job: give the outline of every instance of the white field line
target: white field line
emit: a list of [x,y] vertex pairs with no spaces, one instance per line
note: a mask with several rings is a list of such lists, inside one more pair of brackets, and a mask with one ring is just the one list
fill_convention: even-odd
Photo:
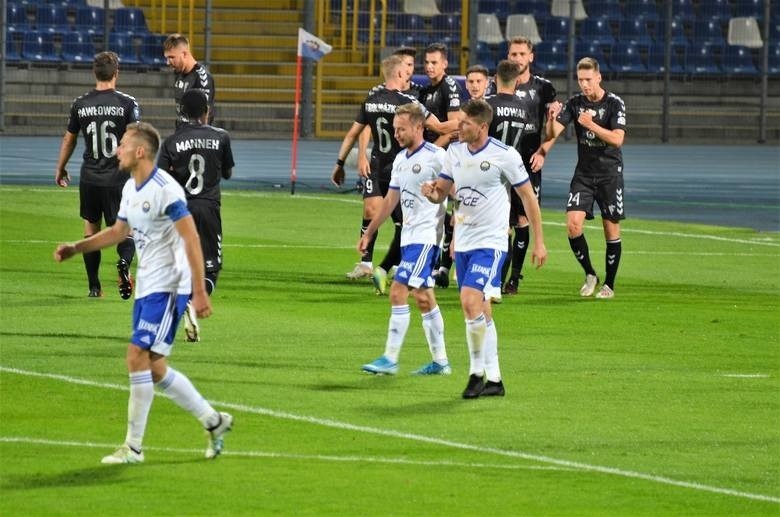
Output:
[[[311,416],[301,415],[260,407],[216,401],[211,401],[215,406],[282,419],[303,422],[326,427],[391,437],[457,449],[474,451],[480,453],[529,460],[549,465],[641,480],[695,490],[780,504],[780,497],[758,494],[686,481],[634,471],[554,458],[547,456],[482,446],[400,431],[359,425]],[[64,375],[30,371],[0,365],[0,372],[58,380],[68,383],[116,390],[127,391],[127,386],[93,381]]]
[[722,374],[723,377],[732,378],[744,378],[748,379],[763,378],[768,378],[771,376],[767,374]]
[[[331,462],[407,465],[415,466],[450,467],[473,469],[479,468],[492,469],[517,470],[571,471],[575,470],[555,466],[537,465],[517,465],[457,462],[444,460],[440,461],[421,461],[404,458],[381,457],[373,456],[327,455],[313,454],[315,455],[262,451],[242,451],[231,450],[222,452],[222,456],[299,460]],[[101,449],[114,449],[118,444],[53,440],[30,437],[10,436],[0,436],[0,443],[18,443],[62,447],[77,447]],[[144,445],[144,451],[153,451],[183,454],[203,455],[204,449],[159,447]]]

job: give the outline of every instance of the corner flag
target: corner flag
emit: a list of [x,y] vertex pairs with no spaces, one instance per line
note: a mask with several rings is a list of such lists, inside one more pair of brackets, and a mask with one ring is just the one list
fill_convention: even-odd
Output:
[[298,29],[298,56],[318,60],[332,51],[332,46],[301,28]]

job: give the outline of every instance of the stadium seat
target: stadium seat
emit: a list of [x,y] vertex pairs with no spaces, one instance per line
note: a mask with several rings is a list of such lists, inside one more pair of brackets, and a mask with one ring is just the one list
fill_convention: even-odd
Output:
[[538,25],[543,24],[545,20],[551,16],[550,8],[548,0],[518,0],[515,5],[515,7],[511,12],[515,14],[529,14],[533,15]]
[[36,10],[36,21],[35,26],[38,31],[46,31],[52,33],[62,33],[70,31],[71,27],[67,17],[67,13],[64,8],[56,5],[39,5]]
[[759,48],[763,47],[763,42],[757,21],[754,17],[736,17],[729,20],[727,35],[727,43],[730,45],[742,46],[752,48]]
[[608,73],[612,71],[612,68],[603,51],[602,45],[594,43],[583,42],[577,44],[575,50],[575,62],[576,62],[585,57],[591,57],[598,61],[600,70],[603,73]]
[[[651,46],[648,51],[648,68],[650,72],[660,74],[665,72],[665,44],[661,41]],[[683,74],[686,70],[681,60],[680,56],[685,54],[685,50],[688,46],[678,46],[672,45],[671,50],[671,61],[670,72],[673,74]]]
[[619,22],[623,20],[623,16],[619,2],[616,0],[603,0],[599,1],[592,1],[587,4],[586,9],[589,18],[605,18],[612,22]]
[[85,6],[77,8],[76,12],[74,29],[83,32],[89,32],[90,34],[103,33],[105,25],[105,9],[94,7]]
[[123,32],[112,32],[109,37],[109,49],[115,52],[118,56],[121,65],[136,65],[140,63],[135,47],[132,36]]
[[504,0],[479,0],[478,3],[479,13],[486,14],[495,14],[496,16],[501,22],[505,21],[509,13],[509,8],[508,3]]
[[759,71],[754,62],[750,49],[746,47],[740,46],[726,45],[723,57],[723,71],[728,74],[733,75],[757,75]]
[[641,58],[639,46],[633,43],[620,41],[614,46],[611,55],[612,60],[611,63],[613,71],[624,73],[643,73],[647,72],[647,68]]
[[369,40],[370,29],[373,24],[374,30],[374,37],[373,42],[378,44],[381,34],[381,14],[376,12],[372,23],[369,12],[362,11],[358,15],[358,41],[366,44]]
[[[696,17],[692,1],[690,0],[673,0],[673,18],[683,22],[685,24],[691,24],[695,21]],[[665,6],[662,5],[661,19],[665,19]]]
[[[556,17],[563,17],[570,18],[570,0],[552,0],[551,7],[551,16]],[[582,0],[574,0],[575,7],[574,16],[576,21],[585,20],[588,16],[583,5]]]
[[604,17],[590,17],[582,22],[579,34],[580,41],[584,43],[591,43],[599,45],[610,46],[615,44],[616,40],[612,33],[611,25],[609,19]]
[[6,8],[7,30],[10,32],[18,32],[22,33],[30,30],[30,26],[26,11],[25,6],[17,3],[8,3]]
[[426,17],[430,17],[441,14],[435,0],[404,0],[403,12],[407,14],[412,14]]
[[447,44],[449,47],[456,48],[460,46],[461,26],[460,16],[453,14],[441,14],[433,17],[432,21],[433,37]]
[[17,62],[21,60],[21,55],[16,38],[14,38],[12,33],[6,32],[6,49],[5,58],[7,62]]
[[91,34],[87,32],[73,31],[64,34],[62,44],[62,58],[65,62],[72,63],[92,63],[95,53],[95,48]]
[[[764,10],[764,0],[735,0],[733,13],[734,17],[752,17],[760,22],[763,20]],[[774,10],[778,9],[778,4],[774,0],[771,5],[771,9]]]
[[532,15],[518,14],[512,14],[507,17],[506,29],[505,33],[507,41],[511,41],[513,38],[521,36],[530,40],[532,44],[536,45],[542,40],[539,33],[538,28]]
[[698,3],[698,13],[697,22],[715,19],[725,22],[732,17],[732,9],[729,0],[706,0]]
[[141,47],[141,61],[145,64],[155,67],[162,67],[166,65],[166,60],[163,54],[163,44],[167,36],[151,33],[144,36]]
[[[690,42],[685,33],[682,20],[673,17],[671,24],[672,32],[671,40],[673,45],[682,45],[687,46]],[[663,42],[666,38],[666,24],[665,19],[656,24],[655,33],[655,42]]]
[[61,58],[56,52],[54,44],[53,34],[45,31],[36,31],[32,30],[26,32],[23,38],[21,55],[23,60],[41,63],[53,63],[60,62]]
[[493,45],[496,45],[506,40],[501,30],[500,24],[497,16],[494,13],[486,14],[478,13],[477,40]]
[[566,43],[552,42],[542,41],[535,49],[534,69],[540,71],[551,73],[561,73],[568,71],[568,59]]
[[[125,7],[121,0],[109,0],[108,9],[113,10],[120,9]],[[104,8],[104,0],[86,0],[87,6],[95,7]]]
[[725,42],[720,20],[716,18],[704,20],[698,20],[694,26],[694,42],[701,44],[723,46]]
[[631,19],[627,17],[620,25],[618,38],[619,42],[637,45],[645,48],[651,45],[653,41],[647,29],[647,23],[645,19],[640,17]]
[[427,34],[425,30],[424,20],[420,15],[403,13],[395,16],[394,29],[392,32],[391,39],[396,46],[408,46],[415,47],[427,43]]
[[114,13],[113,32],[122,32],[127,34],[144,35],[149,32],[148,30],[143,12],[140,8],[125,8],[121,9],[116,9]]
[[769,46],[768,74],[775,77],[780,77],[780,40],[775,40],[773,44]]
[[570,18],[550,17],[545,21],[542,39],[545,41],[562,41],[560,42],[568,41],[569,36]]
[[455,13],[456,14],[460,13],[462,8],[462,0],[440,0],[439,4],[441,13],[451,14]]
[[626,0],[623,11],[625,19],[634,19],[641,18],[648,22],[656,23],[660,18],[655,0]]
[[722,47],[716,45],[697,42],[695,42],[688,50],[686,55],[685,64],[686,72],[695,75],[712,75],[721,73],[721,68],[717,54]]
[[485,66],[492,74],[495,70],[497,62],[493,51],[487,43],[480,41],[478,41],[476,45],[476,58],[477,64]]

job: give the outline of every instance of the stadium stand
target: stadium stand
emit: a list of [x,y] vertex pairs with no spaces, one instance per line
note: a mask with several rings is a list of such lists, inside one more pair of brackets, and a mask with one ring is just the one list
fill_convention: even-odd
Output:
[[727,74],[734,75],[757,75],[758,71],[749,48],[741,46],[726,45],[723,56],[723,69]]
[[122,32],[127,34],[138,35],[142,36],[149,32],[146,23],[144,14],[142,10],[137,8],[124,8],[114,10],[113,30],[116,32]]
[[613,47],[611,54],[613,63],[612,67],[614,71],[626,74],[641,73],[647,72],[648,70],[642,59],[638,44],[632,42],[620,41]]
[[123,32],[111,32],[109,36],[109,48],[118,55],[121,66],[132,65],[137,65],[141,63],[133,40],[133,36]]
[[620,25],[618,39],[620,43],[626,43],[636,45],[646,49],[654,42],[648,30],[646,18],[638,17],[639,18],[625,19]]
[[460,17],[456,14],[449,14],[444,13],[432,17],[432,27],[435,37],[447,44],[449,48],[454,48],[460,46],[461,34],[461,26]]
[[25,60],[37,63],[57,63],[61,61],[60,57],[56,52],[53,34],[48,32],[32,30],[25,32],[22,43],[21,57]]
[[660,17],[655,0],[626,0],[623,11],[625,19],[635,19],[640,18],[647,22],[655,23],[659,21]]
[[533,16],[521,14],[512,14],[507,17],[505,35],[507,41],[511,41],[514,37],[523,36],[527,38],[535,45],[542,41],[538,28]]
[[491,45],[495,45],[505,41],[505,39],[497,16],[493,13],[485,14],[480,12],[478,15],[477,40]]
[[426,17],[430,17],[441,14],[435,0],[404,0],[403,12],[407,14],[412,14]]
[[36,19],[35,26],[38,31],[45,31],[51,33],[64,33],[71,30],[71,26],[67,16],[66,8],[56,5],[45,4],[47,5],[39,5],[36,10]]
[[727,35],[727,41],[728,45],[734,45],[752,48],[759,48],[763,47],[763,42],[756,18],[750,17],[736,17],[729,20]]
[[6,16],[7,30],[10,32],[18,32],[22,33],[30,30],[30,26],[25,6],[17,3],[8,3],[6,7]]
[[570,22],[569,18],[555,17],[549,17],[544,24],[543,35],[542,39],[546,41],[564,41],[568,40],[570,27]]
[[588,3],[586,10],[590,18],[605,18],[612,22],[619,23],[623,20],[623,16],[620,4],[617,0],[603,0],[599,1],[593,1]]
[[93,34],[97,32],[102,32],[105,25],[105,14],[104,9],[96,7],[83,6],[76,9],[74,29],[83,32],[87,32]]
[[709,19],[699,19],[695,22],[694,29],[694,42],[702,44],[721,46],[725,44],[720,18],[711,18]]
[[582,42],[590,42],[597,45],[610,46],[616,43],[617,39],[613,36],[611,25],[608,18],[602,17],[590,17],[583,21],[579,33],[579,40]]
[[[662,42],[657,42],[648,49],[648,70],[653,73],[657,74],[661,74],[665,72],[665,44]],[[688,46],[673,45],[671,49],[671,59],[670,72],[673,74],[681,74],[685,73],[685,68],[680,56],[684,56]]]
[[63,34],[61,53],[63,61],[74,64],[91,64],[95,53],[95,48],[92,36],[89,32],[73,31]]
[[719,74],[721,71],[719,55],[722,51],[722,46],[699,41],[695,41],[688,50],[686,56],[686,72],[695,75]]
[[[552,0],[551,5],[551,16],[556,17],[563,17],[570,18],[570,0]],[[586,19],[588,16],[583,5],[582,0],[575,0],[574,4],[575,6],[574,18],[578,21]]]

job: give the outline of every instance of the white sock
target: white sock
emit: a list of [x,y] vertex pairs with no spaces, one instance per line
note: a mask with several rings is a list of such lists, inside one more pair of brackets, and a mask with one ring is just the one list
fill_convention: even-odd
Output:
[[429,312],[422,315],[422,324],[433,360],[442,365],[448,364],[444,335],[444,322],[438,305]]
[[188,378],[183,374],[168,366],[165,377],[161,381],[157,383],[157,387],[179,406],[190,413],[202,423],[204,427],[209,428],[218,425],[220,417],[218,412],[208,403],[196,389]]
[[127,432],[125,441],[128,446],[135,450],[140,452],[150,409],[154,398],[154,385],[152,379],[151,369],[135,372],[129,373],[130,389],[130,395],[128,403],[128,421]]
[[486,317],[481,313],[478,317],[472,320],[466,320],[466,337],[470,355],[470,374],[483,375],[484,371],[484,345],[486,330]]
[[493,320],[492,320],[486,324],[486,330],[484,342],[484,356],[486,377],[488,381],[495,382],[499,382],[501,379],[497,347],[497,343],[498,339],[496,326]]
[[397,363],[401,348],[410,323],[410,309],[408,304],[399,306],[392,306],[391,315],[389,320],[386,346],[384,355],[394,363]]

